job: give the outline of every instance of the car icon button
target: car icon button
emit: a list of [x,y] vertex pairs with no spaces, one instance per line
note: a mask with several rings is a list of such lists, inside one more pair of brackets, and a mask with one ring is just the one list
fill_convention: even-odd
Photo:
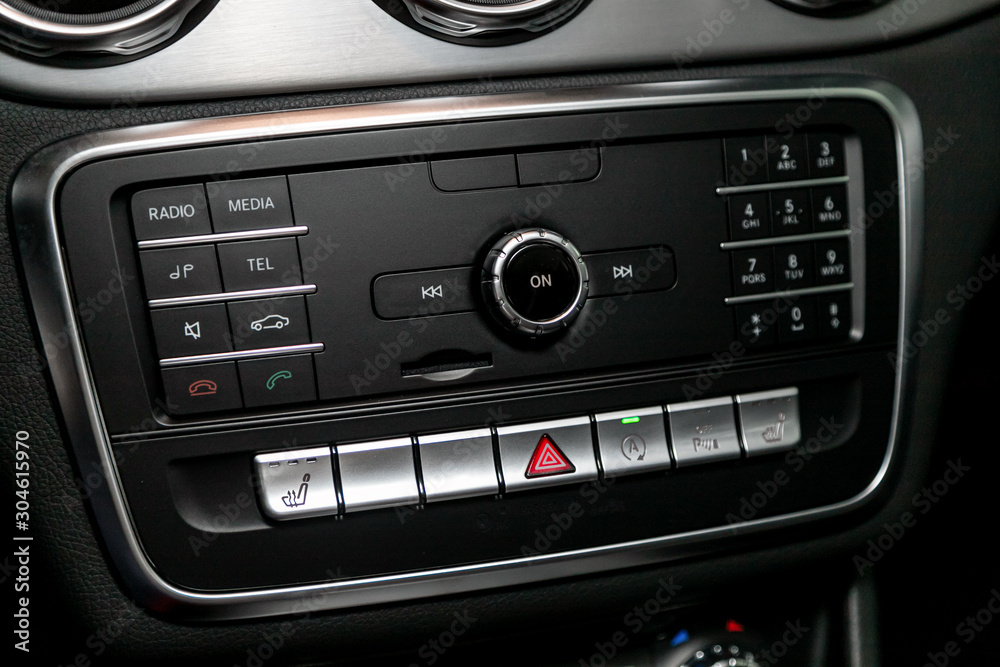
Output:
[[228,304],[229,317],[234,346],[236,350],[259,349],[301,344],[310,342],[304,297],[297,296],[271,299],[263,299],[232,302]]

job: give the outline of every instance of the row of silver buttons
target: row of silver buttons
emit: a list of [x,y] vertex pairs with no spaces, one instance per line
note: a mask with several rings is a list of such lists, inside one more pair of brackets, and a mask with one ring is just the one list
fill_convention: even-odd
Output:
[[[595,415],[598,454],[595,458],[590,416],[495,428],[503,485],[510,492],[599,479],[598,458],[606,478],[737,458],[790,449],[801,440],[797,387],[669,405]],[[483,429],[416,437],[415,442],[408,437],[381,441],[262,454],[254,458],[266,515],[278,520],[419,504],[421,500],[420,481],[426,502],[499,494],[501,488],[493,446],[493,430]],[[340,499],[334,473],[334,464],[339,472]]]

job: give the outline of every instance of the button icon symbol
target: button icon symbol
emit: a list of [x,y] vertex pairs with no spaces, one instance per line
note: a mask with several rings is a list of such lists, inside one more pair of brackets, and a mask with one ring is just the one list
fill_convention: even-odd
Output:
[[612,270],[614,279],[629,278],[633,278],[633,270],[631,265],[614,266]]
[[576,468],[558,447],[548,434],[543,434],[535,449],[525,473],[526,478],[532,478],[576,472]]
[[200,339],[201,335],[200,330],[200,321],[196,321],[195,323],[191,323],[185,322],[184,329],[184,334],[186,337],[190,337],[196,340]]
[[786,416],[784,413],[778,413],[778,418],[776,423],[763,429],[762,434],[762,438],[769,443],[777,443],[782,441],[784,434],[784,427]]
[[621,449],[623,456],[630,461],[644,461],[646,453],[646,444],[643,438],[637,435],[628,435],[622,440]]
[[282,501],[287,507],[292,508],[301,506],[305,504],[308,490],[309,482],[311,478],[310,474],[306,473],[302,478],[302,482],[297,490],[288,490],[286,494],[282,497]]
[[421,288],[422,299],[433,298],[443,298],[443,286],[439,284],[435,286],[429,286]]
[[189,385],[188,391],[190,396],[204,396],[217,394],[217,384],[210,380],[197,380]]
[[170,273],[169,276],[170,279],[175,280],[182,278],[186,279],[188,272],[193,271],[194,266],[190,264],[186,264],[181,267],[181,265],[176,265],[175,271]]
[[266,384],[267,390],[273,390],[278,380],[283,379],[292,379],[292,372],[285,370],[280,371],[276,372],[267,380]]
[[250,323],[250,327],[255,331],[260,331],[264,329],[281,329],[290,323],[290,319],[287,317],[275,314],[273,314]]

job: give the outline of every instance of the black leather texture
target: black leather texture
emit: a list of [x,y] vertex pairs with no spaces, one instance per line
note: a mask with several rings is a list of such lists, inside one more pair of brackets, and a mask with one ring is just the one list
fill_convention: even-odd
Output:
[[[30,432],[33,623],[32,649],[57,649],[49,664],[69,664],[81,653],[94,664],[211,659],[218,664],[255,664],[322,663],[379,655],[396,664],[432,664],[420,649],[450,626],[457,613],[476,618],[460,642],[490,642],[492,659],[511,654],[517,642],[531,642],[540,623],[568,645],[585,646],[606,636],[587,636],[596,623],[620,624],[622,615],[655,592],[661,579],[672,577],[685,586],[678,602],[694,602],[740,581],[759,582],[778,577],[791,583],[789,568],[844,552],[844,545],[859,545],[878,531],[884,517],[897,516],[925,476],[944,381],[959,327],[946,327],[920,350],[915,402],[903,430],[909,442],[897,493],[862,526],[845,526],[842,533],[808,542],[585,579],[346,612],[316,613],[307,618],[196,625],[179,624],[135,607],[110,566],[77,482],[89,472],[75,468],[39,354],[40,342],[28,311],[26,292],[11,243],[8,199],[13,175],[28,156],[56,140],[94,130],[192,118],[423,97],[668,80],[807,74],[854,73],[886,79],[903,89],[916,103],[929,147],[942,132],[958,137],[922,171],[927,193],[922,320],[946,305],[946,293],[973,273],[1000,217],[1000,188],[996,188],[1000,128],[995,119],[1000,102],[996,63],[1000,62],[1000,17],[992,15],[917,42],[869,53],[838,54],[795,63],[771,62],[715,67],[694,63],[684,68],[465,82],[172,105],[69,109],[35,105],[23,100],[0,99],[0,295],[0,420],[4,442],[0,465],[7,489],[13,488],[13,439],[19,429]],[[819,587],[824,577],[814,570],[794,586]],[[3,578],[16,576],[2,555]],[[506,634],[521,638],[492,644]],[[277,650],[261,649],[270,637]]]

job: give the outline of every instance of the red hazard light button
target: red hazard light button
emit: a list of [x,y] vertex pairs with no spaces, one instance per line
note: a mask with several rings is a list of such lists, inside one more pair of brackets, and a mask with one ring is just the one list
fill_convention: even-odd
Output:
[[589,417],[578,417],[534,423],[500,426],[496,428],[505,493],[598,480],[598,472]]
[[575,472],[576,468],[550,437],[547,433],[542,435],[533,454],[525,473],[526,478],[563,474]]

